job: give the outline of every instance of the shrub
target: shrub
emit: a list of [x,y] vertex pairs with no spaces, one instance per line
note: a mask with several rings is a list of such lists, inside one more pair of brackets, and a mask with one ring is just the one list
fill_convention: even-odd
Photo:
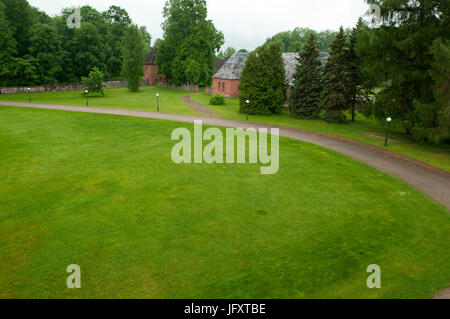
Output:
[[218,94],[217,94],[212,97],[211,96],[210,103],[212,105],[224,105],[225,103],[225,99],[222,95]]
[[104,75],[96,66],[90,73],[88,77],[82,77],[82,82],[86,87],[90,94],[91,93],[101,93],[103,96],[104,94],[103,88],[106,86],[103,83],[104,79]]

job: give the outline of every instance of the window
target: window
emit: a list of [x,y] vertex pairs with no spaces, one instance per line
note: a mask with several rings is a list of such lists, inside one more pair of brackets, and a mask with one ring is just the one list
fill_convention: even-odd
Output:
[[220,93],[221,87],[221,82],[218,82],[218,90]]
[[222,82],[222,92],[225,92],[225,82]]

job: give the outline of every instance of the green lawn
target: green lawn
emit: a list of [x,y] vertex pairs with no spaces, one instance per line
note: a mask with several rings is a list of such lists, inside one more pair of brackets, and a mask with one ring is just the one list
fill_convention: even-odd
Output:
[[[0,298],[333,298],[428,298],[450,284],[450,216],[446,210],[400,181],[337,153],[309,144],[284,138],[280,138],[280,172],[275,175],[260,175],[260,165],[175,165],[170,158],[173,143],[170,139],[172,130],[182,125],[192,130],[190,124],[118,116],[20,108],[0,107]],[[366,286],[368,264],[379,264],[382,270],[382,289],[369,290]],[[81,268],[81,290],[66,289],[66,266],[77,263]]]
[[[261,116],[251,115],[249,120],[253,122],[289,126],[318,132],[322,132],[349,138],[378,146],[384,147],[386,128],[376,121],[369,120],[359,114],[355,123],[337,124],[330,124],[320,120],[302,120],[294,118],[290,114],[286,109],[282,114],[269,116]],[[403,133],[398,130],[392,130],[388,149],[394,152],[408,156],[450,172],[450,146],[436,146],[418,143],[411,139],[406,137]],[[204,93],[201,93],[192,97],[194,100],[210,108],[224,118],[235,120],[246,120],[246,115],[239,113],[239,101],[237,98],[231,99],[226,99],[226,105],[218,106],[209,105],[210,96]]]
[[[126,109],[149,111],[156,112],[157,108],[156,93],[160,93],[160,111],[164,113],[182,114],[189,115],[197,115],[197,113],[187,106],[180,98],[190,93],[181,91],[153,86],[149,87],[141,87],[140,92],[134,93],[129,92],[127,88],[119,89],[109,89],[105,90],[105,97],[98,94],[93,95],[89,97],[89,106],[94,107]],[[81,91],[72,91],[68,92],[53,92],[35,93],[31,94],[33,103],[40,103],[77,106],[86,106],[86,98]],[[0,95],[0,101],[28,102],[28,93],[24,94],[16,94]]]

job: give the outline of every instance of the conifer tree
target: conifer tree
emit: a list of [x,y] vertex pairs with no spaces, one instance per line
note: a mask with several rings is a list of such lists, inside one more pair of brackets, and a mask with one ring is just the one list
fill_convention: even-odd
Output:
[[318,118],[320,111],[321,79],[321,63],[319,59],[319,50],[318,50],[314,34],[311,34],[309,39],[299,55],[298,62],[294,76],[294,84],[290,92],[290,100],[289,107],[290,111],[295,117],[307,119]]
[[129,91],[134,92],[139,91],[140,83],[143,77],[143,65],[142,65],[144,45],[142,35],[137,26],[138,25],[131,25],[127,29],[125,33],[123,48],[123,58],[122,73],[124,77],[128,82],[128,87]]
[[240,93],[240,113],[247,113],[247,106],[246,101],[249,100],[250,102],[248,109],[249,114],[269,115],[274,113],[278,113],[282,110],[286,97],[286,77],[284,63],[282,55],[281,48],[278,43],[273,43],[258,48],[250,54],[246,61],[245,65],[241,74],[239,89]]
[[[355,49],[357,38],[357,28],[354,28],[350,36],[350,40],[347,46],[346,57],[346,61],[345,65],[347,69],[345,81],[347,91],[346,95],[346,99],[351,111],[352,121],[355,121],[356,114],[355,109],[357,103],[357,99],[360,94],[362,94],[362,84],[363,80],[361,71],[360,66],[360,60],[358,56],[355,51]],[[358,24],[362,22],[360,21]]]
[[346,87],[346,79],[348,79],[348,70],[346,58],[347,56],[347,50],[344,32],[342,26],[331,46],[332,52],[331,50],[330,58],[326,64],[323,79],[323,89],[321,101],[321,104],[325,111],[323,118],[326,122],[340,123],[345,121],[346,117],[343,111],[348,108],[348,90]]

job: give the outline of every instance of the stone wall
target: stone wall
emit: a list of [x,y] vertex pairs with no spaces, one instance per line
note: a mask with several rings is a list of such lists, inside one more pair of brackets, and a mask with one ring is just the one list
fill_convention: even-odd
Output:
[[188,84],[178,86],[167,82],[157,80],[156,83],[157,86],[174,89],[176,90],[187,91],[192,91],[199,92],[199,86],[197,85],[186,85]]
[[[29,87],[32,93],[46,92],[69,91],[78,91],[85,90],[85,86],[81,83],[59,83],[57,84],[46,84],[38,86],[14,87],[0,87],[0,94],[4,94],[27,93]],[[129,82],[126,81],[109,81],[104,83],[107,89],[116,88],[125,88]],[[141,83],[142,86],[148,86],[149,82],[144,79]]]

